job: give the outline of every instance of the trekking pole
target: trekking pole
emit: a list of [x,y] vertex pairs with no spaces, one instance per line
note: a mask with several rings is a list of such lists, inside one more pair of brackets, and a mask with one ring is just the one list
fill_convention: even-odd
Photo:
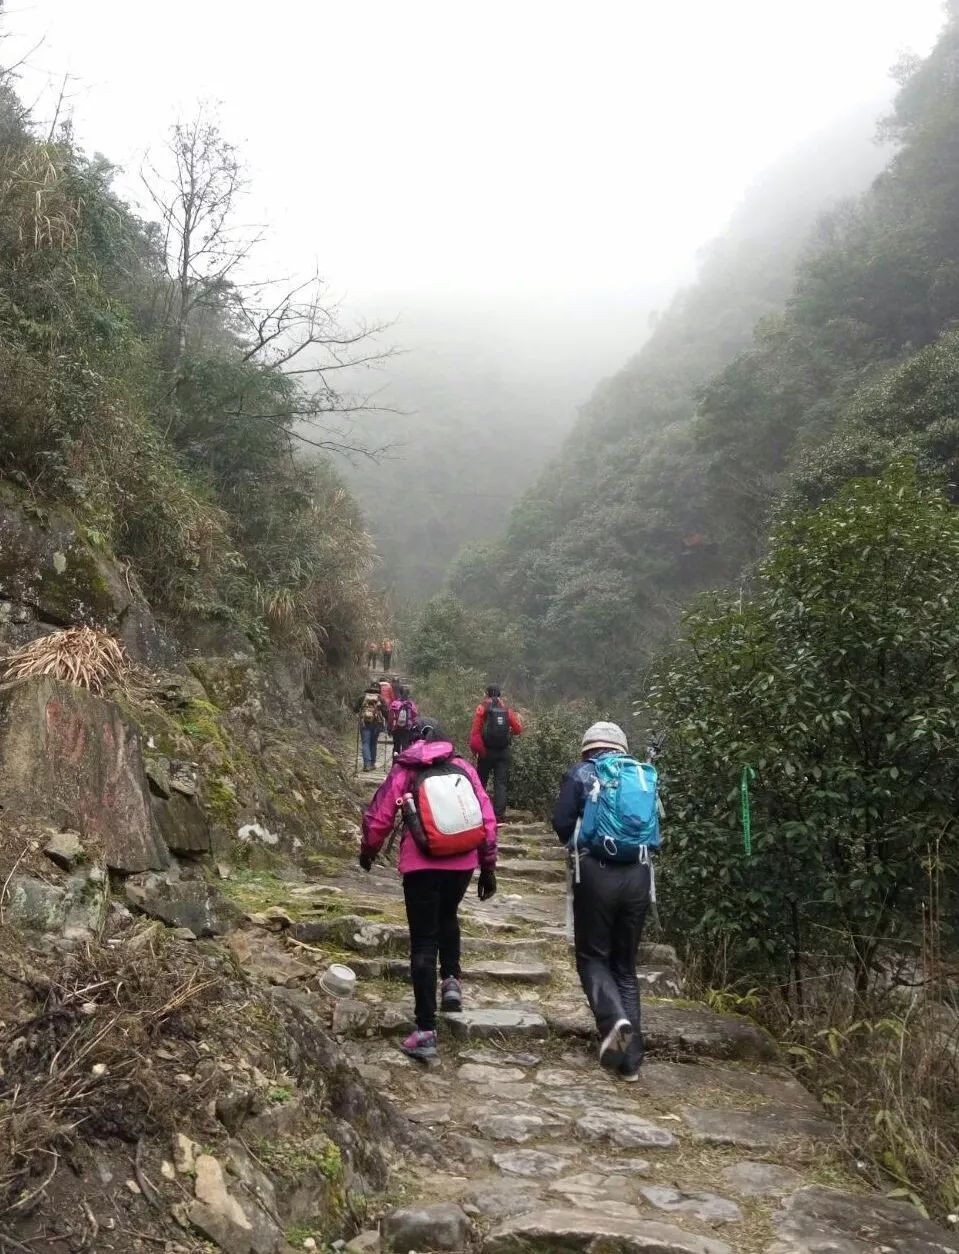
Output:
[[[655,927],[661,931],[661,921],[659,915],[655,887],[655,873],[652,858],[650,855],[651,891],[649,911],[652,921]],[[655,765],[655,761],[659,756],[665,742],[665,737],[651,736],[647,749],[646,761],[651,765]],[[657,788],[657,809],[660,820],[665,817],[665,810]]]
[[[568,858],[566,872],[567,887],[566,896],[566,939],[572,946],[575,938],[573,902],[573,882],[574,876],[572,860]],[[574,855],[578,860],[578,841],[582,823],[582,818],[577,818],[572,841]]]
[[360,726],[358,722],[357,726],[356,739],[356,749],[354,761],[354,778],[359,775],[360,746],[361,734]]
[[397,834],[402,824],[402,808],[403,800],[401,797],[397,803],[397,810],[392,829],[386,845],[385,852],[387,858],[390,858]]

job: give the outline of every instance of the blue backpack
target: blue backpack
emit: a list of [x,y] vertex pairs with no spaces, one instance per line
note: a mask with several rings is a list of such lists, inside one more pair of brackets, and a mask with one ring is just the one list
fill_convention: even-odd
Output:
[[661,844],[656,768],[649,763],[641,763],[627,755],[610,753],[593,760],[596,776],[586,800],[578,843],[593,855],[615,863],[633,863],[642,859],[642,849],[656,850]]

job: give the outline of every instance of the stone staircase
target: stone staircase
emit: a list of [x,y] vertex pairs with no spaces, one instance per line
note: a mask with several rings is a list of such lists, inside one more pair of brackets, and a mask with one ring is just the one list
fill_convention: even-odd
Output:
[[[480,1251],[484,1254],[582,1250],[594,1254],[827,1254],[959,1254],[959,1241],[904,1203],[870,1194],[840,1143],[838,1130],[815,1099],[790,1075],[773,1039],[748,1019],[721,1014],[682,999],[682,970],[670,947],[644,943],[640,955],[647,1060],[639,1083],[628,1085],[610,1077],[597,1065],[595,1032],[576,978],[565,930],[565,863],[549,829],[529,815],[512,814],[502,826],[498,895],[482,904],[472,889],[463,904],[464,1010],[441,1018],[439,1062],[428,1068],[406,1059],[395,1046],[412,1024],[402,905],[393,868],[378,865],[369,876],[347,861],[324,882],[332,892],[318,897],[316,910],[278,937],[264,936],[263,943],[289,948],[318,971],[332,958],[350,963],[358,975],[357,997],[327,1004],[328,1018],[366,1082],[384,1091],[417,1129],[429,1166],[413,1157],[397,1166],[398,1205],[348,1249],[395,1251]],[[367,774],[358,786],[369,793],[379,780]]]

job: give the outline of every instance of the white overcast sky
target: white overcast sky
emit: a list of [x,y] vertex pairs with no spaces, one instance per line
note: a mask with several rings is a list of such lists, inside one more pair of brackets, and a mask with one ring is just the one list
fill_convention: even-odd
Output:
[[66,71],[76,129],[84,144],[135,172],[146,146],[157,143],[176,114],[190,114],[198,97],[221,102],[225,131],[245,148],[254,188],[249,213],[269,222],[272,259],[291,272],[317,265],[352,300],[425,295],[522,303],[579,301],[687,276],[695,249],[721,229],[750,180],[779,154],[857,104],[877,98],[888,86],[888,68],[903,50],[928,51],[942,21],[938,0],[426,0],[6,0],[4,60],[43,39],[23,72],[22,91],[44,117]]

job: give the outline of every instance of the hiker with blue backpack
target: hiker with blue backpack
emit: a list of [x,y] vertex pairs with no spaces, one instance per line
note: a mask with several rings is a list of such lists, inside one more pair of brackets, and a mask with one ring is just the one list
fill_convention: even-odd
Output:
[[654,897],[651,853],[661,845],[656,768],[649,762],[641,763],[629,755],[626,735],[615,722],[597,722],[583,735],[580,761],[564,777],[553,815],[553,829],[570,851],[575,958],[578,973],[600,1035],[599,1059],[602,1066],[627,1081],[638,1081],[643,1054],[636,957],[649,904]]

